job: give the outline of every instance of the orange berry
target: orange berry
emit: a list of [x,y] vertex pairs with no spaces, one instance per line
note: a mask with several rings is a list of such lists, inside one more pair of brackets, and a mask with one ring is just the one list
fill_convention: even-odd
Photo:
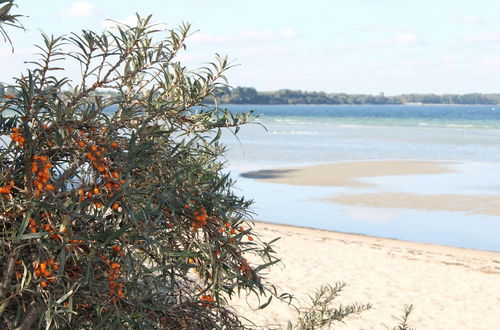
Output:
[[43,155],[39,157],[40,161],[45,162],[48,160],[47,156]]
[[119,173],[115,171],[112,173],[112,176],[116,179],[120,178],[119,177]]
[[111,143],[111,147],[114,148],[118,147],[118,143],[114,141]]
[[229,229],[231,225],[229,224],[231,223],[227,222],[225,224],[226,229]]
[[94,145],[92,145],[91,148],[91,150],[95,152],[96,151],[99,149]]
[[99,189],[98,188],[94,188],[94,190],[93,191],[95,195],[99,194]]
[[233,227],[233,230],[232,228],[230,232],[233,236],[236,232],[236,231]]
[[45,129],[43,130],[47,129],[47,125],[46,124],[42,124],[42,129]]
[[252,236],[248,236],[248,240],[251,241],[253,241],[253,237]]
[[78,192],[79,195],[84,195],[85,191],[83,189],[79,189]]
[[16,272],[16,276],[18,279],[22,277],[21,273],[20,272]]
[[53,277],[52,277],[48,279],[49,282],[53,284],[55,282],[55,278]]
[[81,148],[85,147],[85,143],[83,141],[79,141],[78,144]]
[[114,210],[118,210],[119,208],[119,204],[115,202],[112,207]]
[[46,187],[46,189],[50,191],[54,191],[55,189],[55,187],[51,184],[47,184]]
[[43,281],[39,284],[44,288],[48,287],[47,286],[47,282],[45,281]]

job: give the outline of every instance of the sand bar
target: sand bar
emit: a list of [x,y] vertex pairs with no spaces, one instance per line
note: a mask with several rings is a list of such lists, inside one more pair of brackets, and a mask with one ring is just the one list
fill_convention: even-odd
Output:
[[500,216],[500,195],[471,195],[449,194],[429,195],[398,192],[396,193],[376,193],[354,194],[344,194],[328,199],[328,200],[338,204],[347,205],[353,205],[365,207],[399,208],[424,210],[447,211],[456,211],[471,214],[495,216]]
[[[362,314],[360,319],[351,320],[335,328],[344,329],[391,329],[398,323],[404,304],[413,304],[415,309],[410,318],[411,325],[419,329],[497,329],[500,319],[500,253],[455,248],[309,229],[262,223],[256,223],[256,229],[265,241],[280,236],[276,249],[283,262],[271,271],[270,278],[282,291],[292,293],[302,301],[307,301],[307,294],[324,283],[344,282],[348,285],[337,299],[337,303],[369,302],[374,305],[373,309]],[[294,318],[294,311],[285,304],[274,301],[266,310],[254,311],[248,307],[244,299],[234,302],[244,314],[267,329],[278,328],[277,324],[285,325],[287,321]]]
[[[377,161],[347,162],[317,165],[301,167],[259,171],[243,173],[242,176],[270,183],[299,185],[328,186],[359,188],[377,188],[377,186],[359,180],[369,177],[399,175],[405,175],[442,174],[454,172],[450,165],[457,164],[450,162],[424,161],[414,161],[400,160],[398,161]],[[343,193],[324,199],[337,204],[353,206],[388,208],[396,208],[441,211],[455,211],[470,214],[494,216],[500,216],[500,195],[493,194],[481,195],[449,194],[420,194],[398,191],[389,192],[357,193],[353,190],[349,193]]]
[[393,160],[395,161],[372,161],[344,162],[328,164],[324,164],[293,168],[287,168],[249,172],[240,175],[247,178],[253,178],[265,182],[271,183],[301,185],[326,186],[363,187],[373,186],[358,179],[369,177],[396,175],[442,174],[454,172],[449,166],[455,163],[450,162],[421,161]]

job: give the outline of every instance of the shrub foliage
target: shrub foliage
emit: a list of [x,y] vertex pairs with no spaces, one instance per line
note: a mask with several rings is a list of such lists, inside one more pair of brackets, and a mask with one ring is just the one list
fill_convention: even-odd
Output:
[[[0,328],[194,328],[213,329],[241,327],[241,319],[227,308],[226,299],[241,290],[268,297],[275,295],[273,287],[265,282],[261,273],[276,261],[271,245],[261,242],[253,235],[247,201],[233,194],[231,181],[223,171],[220,156],[225,150],[218,142],[222,129],[235,129],[249,120],[249,114],[234,115],[204,102],[224,80],[224,72],[229,66],[226,59],[218,56],[216,62],[190,72],[175,59],[184,48],[190,25],[183,25],[173,30],[151,23],[151,17],[138,17],[136,26],[117,25],[115,29],[98,34],[90,31],[58,37],[44,35],[37,61],[31,62],[31,68],[13,84],[17,94],[5,96],[0,104],[0,267],[3,271],[0,280]],[[71,80],[60,73],[64,68],[81,67],[80,79]]]

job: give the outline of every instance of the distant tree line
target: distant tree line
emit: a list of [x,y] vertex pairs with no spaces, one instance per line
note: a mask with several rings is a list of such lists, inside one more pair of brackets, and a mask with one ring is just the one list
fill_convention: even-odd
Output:
[[500,104],[500,94],[487,94],[473,93],[458,95],[460,94],[405,94],[394,96],[386,96],[382,93],[377,95],[361,94],[330,93],[320,92],[310,92],[298,90],[283,89],[270,92],[261,92],[252,87],[238,87],[231,89],[223,86],[217,93],[219,103],[232,104],[406,104],[410,103],[423,104]]
[[[258,91],[252,87],[238,87],[234,88],[220,87],[214,94],[217,98],[218,102],[225,104],[330,104],[412,104],[462,104],[493,105],[500,104],[500,93],[484,94],[479,93],[457,94],[405,94],[394,96],[386,96],[382,93],[377,95],[315,92],[297,90],[283,89],[275,91],[265,92]],[[13,87],[8,87],[0,82],[0,98],[4,95],[16,95],[17,93]],[[99,95],[113,96],[114,92],[106,90],[96,90],[94,94]],[[206,100],[208,103],[212,100]]]

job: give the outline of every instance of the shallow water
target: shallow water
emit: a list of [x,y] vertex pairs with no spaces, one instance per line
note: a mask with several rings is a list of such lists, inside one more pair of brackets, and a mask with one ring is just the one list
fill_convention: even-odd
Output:
[[[422,194],[500,195],[500,111],[492,110],[491,106],[439,106],[435,107],[419,106],[257,106],[262,115],[259,121],[267,127],[267,131],[257,125],[248,125],[242,128],[237,140],[227,133],[222,140],[230,147],[227,160],[241,194],[254,200],[255,219],[272,222],[422,242],[478,249],[500,251],[500,217],[449,211],[436,211],[390,208],[372,208],[341,205],[321,200],[347,193],[378,192],[404,192]],[[253,170],[343,161],[370,160],[390,160],[394,159],[435,160],[450,160],[458,162],[450,167],[457,172],[435,175],[387,176],[362,179],[377,185],[367,189],[284,185],[264,183],[250,179],[239,177],[240,173]],[[245,106],[229,107],[234,111],[241,111]]]

